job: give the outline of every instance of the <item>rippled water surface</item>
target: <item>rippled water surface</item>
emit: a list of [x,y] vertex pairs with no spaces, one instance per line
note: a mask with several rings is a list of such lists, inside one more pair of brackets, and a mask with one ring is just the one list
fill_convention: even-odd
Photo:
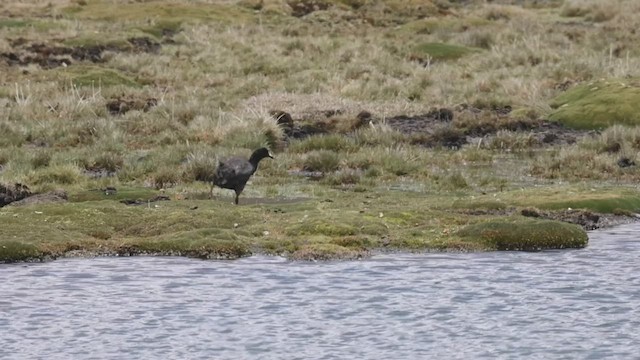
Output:
[[0,359],[419,359],[528,358],[637,359],[640,340],[640,244],[636,236],[640,223],[592,233],[587,249],[530,253],[505,253],[386,255],[359,262],[315,263],[289,262],[279,258],[261,257],[222,262],[177,258],[109,258],[61,260],[49,263],[0,265]]

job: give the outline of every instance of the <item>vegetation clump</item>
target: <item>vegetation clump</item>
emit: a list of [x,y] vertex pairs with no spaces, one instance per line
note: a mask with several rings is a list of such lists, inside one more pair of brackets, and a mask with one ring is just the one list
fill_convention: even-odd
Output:
[[635,126],[640,125],[640,116],[636,110],[636,106],[640,100],[640,86],[635,80],[623,79],[610,79],[590,82],[578,85],[568,90],[552,100],[551,105],[555,110],[549,115],[551,120],[558,121],[568,126],[579,129],[603,129],[615,125],[622,125]]
[[588,237],[585,231],[575,225],[549,220],[518,220],[513,221],[496,220],[470,225],[458,231],[457,235],[463,238],[481,242],[497,250],[515,250],[534,251],[548,249],[581,248],[587,245]]
[[2,241],[0,244],[0,263],[6,263],[24,261],[32,260],[36,260],[43,257],[44,254],[39,251],[35,245],[18,241]]

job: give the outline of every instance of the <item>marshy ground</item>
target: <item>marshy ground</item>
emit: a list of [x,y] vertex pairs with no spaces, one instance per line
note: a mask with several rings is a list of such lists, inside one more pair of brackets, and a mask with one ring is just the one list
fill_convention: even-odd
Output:
[[[174,254],[207,258],[232,258],[257,253],[279,254],[295,259],[355,259],[380,251],[432,251],[529,250],[586,246],[587,230],[633,219],[640,206],[637,160],[640,143],[636,105],[640,99],[640,47],[633,36],[640,23],[640,5],[631,0],[554,1],[354,0],[232,0],[222,1],[32,0],[0,4],[0,143],[0,262],[78,255]],[[247,156],[262,145],[273,149],[275,160],[262,163],[235,207],[229,190],[215,189],[216,200],[207,199],[208,184],[219,158],[237,154]]]

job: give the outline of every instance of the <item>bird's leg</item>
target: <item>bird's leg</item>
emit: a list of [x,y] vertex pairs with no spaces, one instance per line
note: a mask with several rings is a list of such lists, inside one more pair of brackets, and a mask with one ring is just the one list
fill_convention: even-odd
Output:
[[213,198],[212,192],[213,192],[214,185],[212,182],[210,189],[208,198],[211,199]]
[[239,201],[239,193],[236,193],[235,200],[235,205],[238,205]]

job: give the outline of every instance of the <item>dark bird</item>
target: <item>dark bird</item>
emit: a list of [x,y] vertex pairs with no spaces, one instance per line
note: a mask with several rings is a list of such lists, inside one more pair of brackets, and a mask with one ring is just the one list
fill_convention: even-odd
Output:
[[622,168],[634,166],[637,164],[632,160],[626,157],[623,157],[618,160],[617,165]]
[[263,147],[254,151],[248,160],[241,157],[231,157],[220,161],[213,178],[210,194],[211,196],[214,185],[221,188],[230,189],[235,191],[235,203],[237,206],[239,197],[250,177],[256,172],[259,162],[266,157],[274,158],[268,149]]

